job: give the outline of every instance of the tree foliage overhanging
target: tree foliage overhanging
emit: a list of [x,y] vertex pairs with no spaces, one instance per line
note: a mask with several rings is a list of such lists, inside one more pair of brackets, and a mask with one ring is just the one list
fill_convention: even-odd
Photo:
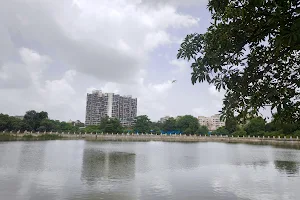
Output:
[[211,13],[213,21],[205,34],[200,34],[196,33],[187,35],[180,48],[177,57],[192,61],[192,83],[201,82],[205,81],[214,85],[219,90],[223,88],[226,90],[222,111],[223,116],[227,118],[235,117],[243,122],[249,117],[255,116],[261,108],[270,107],[272,111],[278,113],[278,117],[283,121],[288,122],[296,122],[300,120],[300,66],[300,0],[209,0],[208,7]]

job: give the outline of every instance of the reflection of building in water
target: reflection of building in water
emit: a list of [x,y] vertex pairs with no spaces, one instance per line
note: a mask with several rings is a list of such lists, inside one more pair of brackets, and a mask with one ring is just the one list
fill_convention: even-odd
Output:
[[104,179],[132,179],[135,174],[135,155],[133,154],[117,152],[101,152],[96,150],[90,149],[84,149],[81,179],[85,181],[89,184],[94,184],[99,181]]
[[298,174],[299,170],[299,163],[292,161],[279,161],[278,160],[274,161],[275,168],[278,170],[279,170],[279,172],[283,173],[285,172],[287,174]]

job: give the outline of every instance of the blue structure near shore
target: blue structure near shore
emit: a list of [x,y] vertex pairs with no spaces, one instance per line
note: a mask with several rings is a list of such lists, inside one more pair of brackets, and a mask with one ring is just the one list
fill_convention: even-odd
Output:
[[170,135],[181,134],[181,131],[177,130],[167,131],[162,131],[163,130],[160,131],[161,133],[162,134]]

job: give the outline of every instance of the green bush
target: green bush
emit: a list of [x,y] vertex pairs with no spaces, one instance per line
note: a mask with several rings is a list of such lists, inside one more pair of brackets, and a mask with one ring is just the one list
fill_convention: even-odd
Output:
[[34,138],[34,136],[30,134],[29,135],[25,135],[21,138],[24,140],[33,140]]
[[218,135],[229,135],[229,131],[224,127],[220,127],[216,130],[212,132],[214,133],[211,134]]
[[54,134],[43,134],[45,135],[41,135],[37,137],[37,139],[42,140],[55,140],[63,138],[62,137],[62,136]]
[[265,137],[270,136],[271,137],[275,136],[277,138],[279,135],[282,139],[285,135],[281,132],[283,131],[274,131],[270,132],[265,132]]
[[300,137],[300,130],[296,130],[298,131],[293,132],[293,136],[296,137],[298,137],[296,136]]
[[260,137],[266,136],[266,132],[264,131],[259,131],[255,134],[253,135],[257,136],[261,136]]
[[242,137],[243,136],[247,136],[247,132],[242,129],[238,130],[234,132],[233,131],[233,136],[238,137],[236,136]]
[[9,134],[0,134],[0,141],[8,141],[15,140],[18,138],[14,136],[15,135]]

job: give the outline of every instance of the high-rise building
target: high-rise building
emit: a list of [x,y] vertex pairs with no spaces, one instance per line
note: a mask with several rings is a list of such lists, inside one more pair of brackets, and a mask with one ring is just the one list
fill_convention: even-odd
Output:
[[87,93],[86,114],[85,126],[92,125],[100,125],[102,118],[106,116],[119,119],[123,126],[130,126],[134,123],[134,119],[137,115],[137,99],[130,96],[122,96],[117,94],[111,93],[103,93],[99,90],[94,90],[91,94]]
[[220,127],[225,126],[225,122],[220,119],[220,115],[219,114],[215,114],[217,115],[214,115],[210,117],[199,116],[198,118],[199,124],[203,126],[207,126],[209,130],[215,130],[219,128]]

